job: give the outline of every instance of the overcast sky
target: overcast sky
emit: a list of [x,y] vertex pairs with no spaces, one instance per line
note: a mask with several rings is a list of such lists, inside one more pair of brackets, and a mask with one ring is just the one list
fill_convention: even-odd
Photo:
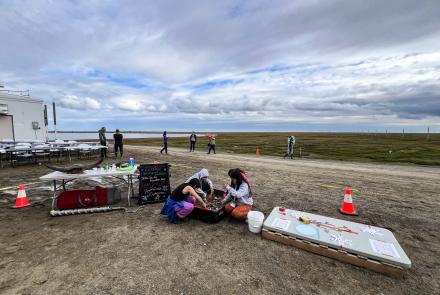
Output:
[[132,130],[289,130],[360,131],[377,130],[402,131],[425,131],[428,126],[440,133],[440,1],[370,0],[331,1],[327,0],[281,1],[235,0],[201,1],[115,1],[92,0],[58,1],[20,1],[0,0],[0,80],[10,90],[30,89],[32,95],[49,103],[54,99],[58,106],[59,130],[95,130],[102,126]]

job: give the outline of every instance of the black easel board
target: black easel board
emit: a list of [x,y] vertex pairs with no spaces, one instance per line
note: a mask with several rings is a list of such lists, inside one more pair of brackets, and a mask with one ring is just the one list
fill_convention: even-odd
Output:
[[142,205],[150,203],[162,202],[166,200],[171,193],[170,182],[169,178],[170,176],[169,166],[168,162],[163,164],[144,164],[140,165],[139,170],[140,175],[139,178],[139,193],[138,204]]

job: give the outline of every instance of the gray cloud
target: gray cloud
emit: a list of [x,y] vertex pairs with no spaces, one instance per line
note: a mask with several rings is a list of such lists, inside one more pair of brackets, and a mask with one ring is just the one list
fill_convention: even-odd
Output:
[[67,96],[63,96],[58,100],[60,106],[65,108],[77,110],[88,110],[86,109],[96,110],[100,108],[101,104],[96,100],[92,98],[88,97],[80,97],[69,95]]
[[[438,107],[440,74],[440,26],[438,20],[440,5],[438,1],[258,1],[118,1],[112,2],[92,1],[0,1],[0,78],[7,86],[28,89],[43,99],[59,101],[67,116],[78,110],[78,116],[109,118],[117,111],[123,114],[142,113],[161,120],[164,114],[186,117],[216,116],[216,120],[265,120],[323,122],[346,116],[356,116],[387,124],[440,124]],[[221,83],[230,80],[240,83]],[[103,110],[98,114],[93,110]]]
[[427,116],[431,116],[440,117],[440,92],[434,93],[427,92],[425,93],[419,93],[412,96],[408,96],[398,100],[394,101],[390,101],[386,103],[388,108],[391,112],[396,113],[402,118],[407,118],[416,119],[423,118]]

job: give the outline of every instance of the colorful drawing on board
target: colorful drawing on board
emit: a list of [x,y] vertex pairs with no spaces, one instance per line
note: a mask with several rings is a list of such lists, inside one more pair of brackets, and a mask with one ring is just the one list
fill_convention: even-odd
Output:
[[378,253],[382,255],[400,259],[400,256],[395,247],[394,244],[387,242],[381,241],[379,240],[369,239],[370,244],[374,252]]
[[373,226],[368,225],[367,227],[363,228],[361,228],[361,230],[363,233],[367,233],[373,236],[382,236],[383,234],[381,233],[379,228],[371,227]]
[[318,227],[323,228],[325,232],[329,233],[329,230],[332,230],[340,232],[344,232],[352,234],[357,234],[359,233],[352,230],[345,226],[342,226],[338,227],[327,222],[323,223],[316,220],[311,220],[310,223]]
[[319,230],[309,225],[300,224],[300,225],[295,226],[295,231],[300,234],[304,236],[310,237],[315,239],[319,240]]
[[334,234],[330,234],[330,240],[331,240],[338,243],[340,247],[350,247],[352,244],[352,240],[348,239],[346,239],[340,234],[336,235]]
[[279,218],[276,218],[273,223],[272,226],[278,229],[282,230],[287,231],[288,227],[289,228],[291,221]]
[[290,214],[290,216],[296,218],[294,219],[299,219],[300,218],[300,214],[297,212],[290,212],[289,216]]

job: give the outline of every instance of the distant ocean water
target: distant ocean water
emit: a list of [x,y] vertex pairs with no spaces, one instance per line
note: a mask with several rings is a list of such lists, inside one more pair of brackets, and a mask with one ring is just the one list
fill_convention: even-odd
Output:
[[[69,133],[57,132],[56,139],[63,140],[99,140],[98,132],[94,133]],[[125,138],[161,138],[163,134],[153,133],[122,133]],[[177,134],[169,133],[168,136],[171,137],[189,137],[191,134],[180,134],[182,133]],[[55,140],[55,133],[49,133],[48,136],[51,141]],[[107,139],[113,139],[113,133],[107,132],[106,135]],[[196,136],[204,136],[199,134]]]

